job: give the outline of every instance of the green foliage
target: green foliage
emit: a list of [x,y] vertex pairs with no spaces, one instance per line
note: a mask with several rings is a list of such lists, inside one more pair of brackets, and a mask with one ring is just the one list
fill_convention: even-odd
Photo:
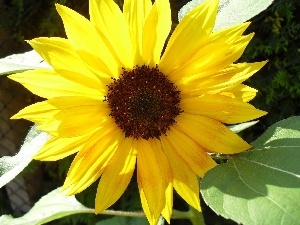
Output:
[[201,192],[205,201],[214,211],[223,216],[245,225],[260,224],[271,224],[275,225],[288,224],[298,224],[300,220],[300,203],[298,200],[300,196],[300,175],[298,160],[300,156],[299,146],[300,148],[300,117],[291,117],[291,118],[281,121],[271,126],[262,136],[252,143],[253,147],[251,150],[230,157],[227,163],[222,164],[207,172],[201,182]]
[[41,132],[37,130],[35,126],[33,126],[24,142],[24,143],[19,152],[14,156],[4,156],[0,158],[0,188],[2,187],[17,176],[32,160],[32,157],[41,147],[49,138],[49,135],[45,133],[41,133]]
[[41,198],[30,211],[23,216],[18,218],[14,218],[9,215],[3,215],[0,217],[0,221],[2,225],[32,225],[43,224],[53,220],[73,214],[78,213],[94,213],[94,210],[87,208],[81,204],[76,200],[75,196],[67,196],[58,189],[56,189]]
[[264,12],[254,18],[252,23],[247,32],[255,32],[255,36],[248,46],[240,61],[260,61],[268,59],[269,63],[260,71],[246,82],[251,86],[259,90],[258,96],[254,99],[253,104],[257,107],[265,110],[269,112],[268,116],[262,118],[265,126],[269,126],[275,122],[293,115],[299,115],[300,111],[296,102],[299,102],[300,98],[300,16],[297,10],[300,6],[300,2],[296,0],[287,1],[279,0],[275,0],[273,4]]
[[[269,63],[263,69],[247,82],[251,86],[259,90],[258,95],[253,102],[256,107],[268,111],[269,115],[263,118],[263,125],[266,127],[279,120],[286,117],[299,114],[299,107],[296,103],[300,101],[300,40],[300,15],[296,12],[300,5],[299,0],[275,0],[272,6],[267,10],[254,18],[248,32],[256,32],[255,36],[249,45],[240,61],[260,61],[268,59]],[[28,50],[31,48],[23,41],[41,36],[65,36],[61,20],[55,9],[54,2],[68,6],[88,18],[88,1],[74,0],[13,0],[4,2],[5,13],[0,13],[0,31],[4,30],[8,31],[15,42],[19,43],[21,47],[18,51]],[[52,189],[62,185],[72,158],[71,157],[56,163],[47,163],[43,164],[43,172],[47,178],[51,187],[45,187],[48,191]],[[126,192],[118,202],[114,205],[115,209],[130,210],[136,210],[141,209],[138,193],[135,180],[132,181]],[[87,215],[74,215],[57,221],[53,224],[94,224],[98,220],[103,219],[103,216]],[[93,208],[97,185],[96,181],[91,187],[76,196],[81,203]],[[176,209],[185,204],[177,204],[178,200],[175,195],[175,200]],[[256,136],[257,130],[252,130],[252,136]],[[122,5],[122,0],[115,0],[118,4]],[[182,1],[170,0],[177,3]],[[171,14],[176,14],[175,9]],[[0,48],[0,56],[3,54]],[[259,132],[266,128],[262,127]],[[46,193],[47,191],[41,190]]]
[[[14,0],[10,1],[4,1],[3,5],[1,5],[0,22],[0,31],[4,31],[8,35],[6,40],[0,37],[0,47],[5,45],[8,42],[12,41],[12,44],[16,46],[18,52],[22,52],[30,49],[30,46],[26,44],[24,40],[29,40],[37,37],[46,36],[55,36],[64,37],[65,34],[61,20],[55,9],[55,3],[66,5],[75,10],[83,15],[88,17],[88,1],[74,0],[31,0],[27,1],[23,0]],[[0,57],[8,55],[0,48]]]

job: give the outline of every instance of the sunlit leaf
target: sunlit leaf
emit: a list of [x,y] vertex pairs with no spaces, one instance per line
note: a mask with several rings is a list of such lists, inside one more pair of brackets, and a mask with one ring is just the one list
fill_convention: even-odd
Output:
[[260,224],[282,225],[286,224],[293,225],[299,224],[300,218],[300,166],[299,162],[300,156],[300,117],[292,117],[272,125],[262,136],[252,143],[253,148],[249,151],[230,157],[227,163],[218,166],[206,173],[201,182],[201,192],[205,201],[216,213],[245,225]]
[[[246,21],[252,18],[267,8],[274,0],[220,0],[219,5],[219,9],[214,29],[215,31],[241,23]],[[192,0],[182,7],[178,13],[178,17],[179,21],[191,10],[195,7],[204,2],[206,0]]]
[[74,196],[67,196],[59,190],[61,189],[59,187],[51,192],[44,196],[34,205],[30,211],[23,216],[18,218],[14,218],[9,215],[4,215],[0,217],[0,225],[32,225],[43,224],[53,220],[73,214],[82,213],[94,213],[94,209],[87,208],[77,201]]
[[32,69],[45,68],[50,68],[50,67],[41,57],[36,51],[33,50],[31,51],[19,54],[14,54],[1,59],[0,60],[0,75],[6,75],[14,73]]
[[23,145],[17,155],[13,156],[5,156],[0,158],[0,188],[2,187],[17,176],[32,160],[32,156],[41,148],[50,137],[47,133],[41,132],[36,129],[36,126],[33,126],[29,132],[25,140]]

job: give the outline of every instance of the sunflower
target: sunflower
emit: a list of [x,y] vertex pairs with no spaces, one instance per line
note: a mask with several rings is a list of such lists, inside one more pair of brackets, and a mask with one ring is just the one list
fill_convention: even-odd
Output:
[[209,0],[190,11],[182,20],[167,41],[171,26],[171,16],[169,0],[156,0],[153,5],[150,0],[124,0],[123,13],[113,0],[90,0],[89,5],[90,20],[64,6],[57,4],[56,8],[63,21],[67,39],[55,37],[34,39],[28,42],[54,69],[37,69],[11,75],[10,78],[20,83],[32,92],[46,100],[26,107],[14,116],[13,120],[23,118],[39,124],[39,129],[52,135],[51,139],[46,143],[33,159],[55,161],[76,153],[63,186],[68,195],[79,193],[100,178],[95,201],[95,212],[100,213],[118,200],[128,185],[136,168],[137,174],[138,186],[143,209],[150,224],[155,225],[161,214],[169,223],[172,211],[173,189],[190,205],[200,211],[198,178],[217,165],[209,153],[233,154],[248,150],[251,146],[224,125],[245,122],[266,114],[247,103],[256,96],[256,90],[241,83],[263,67],[266,62],[248,63],[234,63],[242,54],[254,34],[242,35],[250,23],[244,23],[213,32],[218,6],[218,0]]

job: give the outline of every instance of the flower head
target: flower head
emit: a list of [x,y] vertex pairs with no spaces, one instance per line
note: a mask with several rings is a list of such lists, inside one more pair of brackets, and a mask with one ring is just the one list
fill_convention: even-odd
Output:
[[170,5],[168,0],[158,0],[152,5],[151,0],[125,0],[122,12],[113,0],[90,0],[90,21],[67,7],[56,4],[57,9],[63,21],[67,38],[37,38],[28,42],[54,69],[39,69],[11,75],[10,78],[19,82],[31,91],[47,100],[26,107],[12,118],[24,118],[39,124],[39,129],[49,133],[52,137],[33,158],[40,160],[58,160],[77,152],[63,187],[70,196],[82,191],[99,178],[100,180],[96,196],[95,211],[99,213],[111,206],[123,193],[130,181],[135,169],[137,170],[138,185],[143,209],[151,225],[156,224],[161,213],[169,222],[171,216],[173,189],[190,205],[200,211],[198,176],[201,177],[216,164],[208,152],[231,154],[241,152],[251,147],[224,125],[245,122],[266,114],[248,103],[256,94],[256,90],[241,83],[260,69],[266,62],[235,64],[254,34],[242,35],[249,23],[244,23],[212,33],[218,6],[218,0],[210,0],[195,8],[184,17],[166,43],[171,27]]

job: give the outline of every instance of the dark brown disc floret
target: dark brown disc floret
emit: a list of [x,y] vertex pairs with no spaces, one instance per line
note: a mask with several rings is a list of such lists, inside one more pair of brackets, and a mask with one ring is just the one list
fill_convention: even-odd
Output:
[[108,85],[108,92],[105,98],[111,110],[110,116],[114,119],[116,124],[124,131],[126,137],[133,137],[136,139],[142,138],[147,140],[150,138],[159,138],[162,134],[166,134],[167,130],[175,123],[175,119],[182,111],[179,106],[180,100],[180,91],[177,90],[176,87],[157,67],[153,68],[144,65],[134,67],[134,69],[130,71],[124,70],[119,79],[113,79],[112,83]]

